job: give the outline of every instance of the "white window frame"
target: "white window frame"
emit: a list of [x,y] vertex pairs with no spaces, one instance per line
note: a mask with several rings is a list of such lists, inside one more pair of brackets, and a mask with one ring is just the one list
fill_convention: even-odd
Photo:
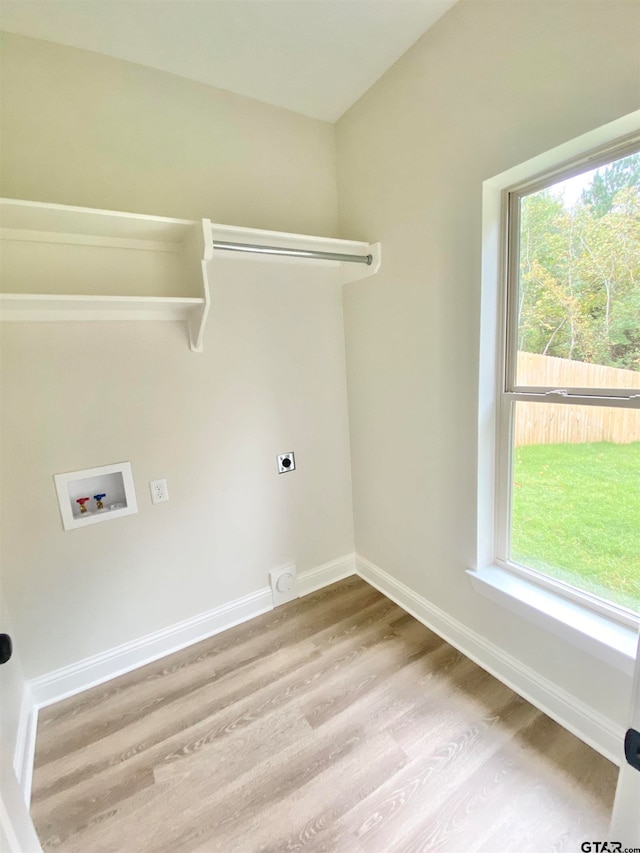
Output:
[[521,196],[607,162],[632,151],[640,139],[640,110],[536,157],[483,183],[483,232],[478,447],[478,545],[476,563],[468,573],[477,591],[626,672],[632,673],[640,618],[634,614],[590,594],[508,560],[512,434],[512,411],[518,399],[583,405],[640,406],[640,400],[629,401],[630,392],[618,389],[606,393],[582,388],[565,389],[567,396],[544,397],[549,388],[516,386],[513,360],[506,359],[505,334],[513,325],[508,322],[507,280],[510,264],[511,280],[517,275],[518,252],[509,255],[507,233],[509,199],[514,206]]

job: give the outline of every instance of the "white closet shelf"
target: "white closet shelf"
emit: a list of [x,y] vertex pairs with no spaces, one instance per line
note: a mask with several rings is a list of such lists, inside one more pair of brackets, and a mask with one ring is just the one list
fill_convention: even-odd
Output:
[[96,209],[9,199],[0,199],[0,211],[2,230],[10,229],[15,232],[36,232],[63,235],[70,235],[73,239],[81,236],[125,239],[144,242],[182,243],[194,225],[195,221]]
[[[203,335],[210,305],[209,276],[215,273],[217,260],[230,257],[262,263],[323,264],[336,267],[342,284],[375,274],[380,266],[380,245],[367,243],[214,224],[207,219],[186,220],[2,198],[0,202],[0,238],[2,242],[2,273],[0,280],[0,320],[12,322],[69,321],[174,320],[186,321],[192,351],[202,352]],[[281,251],[299,253],[296,257],[282,256]]]
[[194,298],[91,295],[43,294],[0,294],[0,310],[4,321],[20,322],[59,321],[113,321],[132,320],[183,321],[189,319],[193,312],[204,306],[204,298]]
[[[379,243],[371,243],[285,232],[280,232],[211,223],[211,235],[214,259],[232,255],[240,259],[262,262],[296,264],[306,265],[310,263],[333,266],[339,269],[339,280],[343,284],[374,275],[380,269],[381,259],[381,248]],[[272,248],[287,248],[296,252],[330,254],[348,257],[356,256],[369,259],[369,263],[355,263],[344,260],[315,259],[307,257],[284,257],[279,255],[240,253],[216,247],[216,243],[228,243],[251,246],[265,250]]]

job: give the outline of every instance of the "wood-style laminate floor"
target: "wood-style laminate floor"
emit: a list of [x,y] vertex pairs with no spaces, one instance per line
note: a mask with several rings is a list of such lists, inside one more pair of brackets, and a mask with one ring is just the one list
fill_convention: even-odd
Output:
[[485,672],[360,579],[351,578],[40,712],[31,813],[45,849],[77,853],[246,853],[285,851],[308,853],[528,852],[579,851],[582,840],[606,840],[617,772],[614,766]]

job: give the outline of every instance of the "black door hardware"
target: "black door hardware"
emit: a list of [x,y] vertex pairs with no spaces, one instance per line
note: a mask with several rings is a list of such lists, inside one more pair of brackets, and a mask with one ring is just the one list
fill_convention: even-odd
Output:
[[640,771],[640,733],[634,729],[631,728],[627,730],[624,743],[626,760],[631,766]]
[[4,664],[11,658],[12,652],[12,643],[11,638],[8,634],[0,633],[0,664]]

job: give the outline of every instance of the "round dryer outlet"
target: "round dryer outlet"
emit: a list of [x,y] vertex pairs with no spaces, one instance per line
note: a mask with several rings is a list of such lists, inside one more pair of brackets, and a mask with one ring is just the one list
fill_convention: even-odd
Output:
[[276,583],[276,587],[278,591],[283,593],[288,592],[292,589],[295,583],[295,579],[294,575],[290,572],[283,572],[277,579]]
[[290,564],[277,569],[272,570],[269,575],[274,607],[298,598],[296,568],[295,564]]

